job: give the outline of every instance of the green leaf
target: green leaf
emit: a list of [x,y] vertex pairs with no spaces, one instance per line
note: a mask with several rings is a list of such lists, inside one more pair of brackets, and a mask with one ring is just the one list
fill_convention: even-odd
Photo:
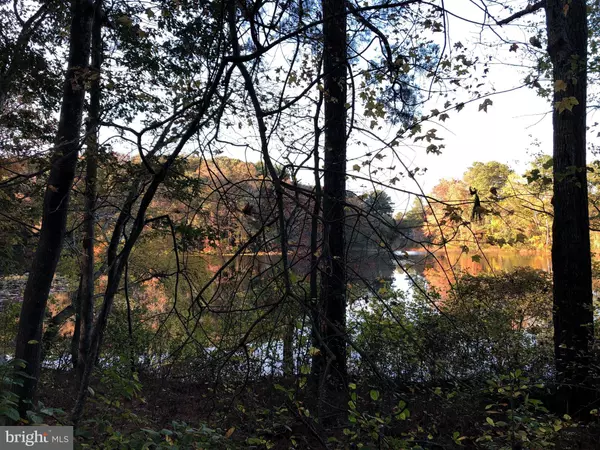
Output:
[[27,411],[27,415],[31,422],[35,424],[39,424],[43,423],[43,418],[40,416],[31,411]]
[[410,412],[408,409],[404,409],[402,412],[395,416],[397,420],[406,420],[409,416],[410,418]]
[[487,423],[493,427],[494,426],[495,426],[494,420],[489,417],[487,417],[486,420]]
[[377,401],[378,400],[380,395],[378,391],[376,390],[371,390],[370,392],[370,396],[373,401]]
[[21,418],[18,412],[15,408],[5,407],[4,408],[0,408],[0,415],[6,416],[7,417],[15,421],[17,421]]
[[359,170],[360,172],[360,167],[361,169],[360,165],[356,164],[354,164],[352,168],[353,170],[358,172]]
[[28,344],[33,345],[35,345],[39,343],[39,341],[35,340],[30,340],[29,339]]

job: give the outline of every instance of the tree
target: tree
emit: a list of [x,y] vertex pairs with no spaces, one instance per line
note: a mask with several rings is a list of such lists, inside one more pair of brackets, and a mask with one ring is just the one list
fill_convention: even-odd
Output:
[[588,38],[587,5],[583,0],[565,3],[559,0],[546,0],[530,5],[527,9],[499,22],[503,25],[524,15],[544,8],[546,13],[546,28],[548,43],[548,53],[552,64],[553,98],[553,147],[554,209],[552,254],[553,272],[553,302],[555,358],[558,380],[561,384],[560,395],[562,406],[566,411],[579,412],[588,402],[590,396],[585,387],[589,382],[589,368],[593,338],[592,280],[589,228],[586,155],[587,57]]
[[428,241],[433,245],[445,245],[449,243],[457,243],[461,245],[467,244],[473,238],[472,234],[463,226],[465,222],[469,220],[472,208],[472,203],[469,197],[468,187],[463,181],[454,179],[450,180],[442,179],[433,188],[431,192],[431,197],[428,201],[428,206],[425,210],[425,231],[428,236]]
[[348,205],[346,215],[346,227],[347,239],[349,243],[348,247],[351,251],[365,249],[381,249],[385,243],[392,244],[396,235],[396,224],[392,216],[393,210],[393,204],[390,196],[384,191],[375,191],[362,194],[358,196],[349,197],[347,201]]
[[84,209],[81,272],[81,279],[77,304],[78,334],[79,339],[78,354],[76,364],[78,382],[82,379],[89,350],[94,316],[95,256],[95,222],[97,188],[99,141],[99,127],[101,112],[101,72],[103,55],[102,24],[102,17],[104,13],[102,0],[96,0],[95,5],[91,44],[91,71],[92,75],[89,113],[86,130],[87,136],[85,158],[86,164]]
[[52,166],[48,180],[44,199],[43,216],[39,241],[30,271],[25,291],[19,322],[19,328],[16,344],[15,358],[23,360],[27,365],[25,370],[29,377],[16,389],[21,399],[20,410],[23,415],[35,393],[41,364],[42,327],[45,310],[51,284],[61,252],[65,232],[70,192],[74,178],[80,143],[80,132],[84,103],[84,80],[90,54],[90,42],[94,7],[88,0],[78,0],[73,2],[71,19],[68,65],[64,83],[60,120],[56,137]]
[[486,196],[492,187],[498,191],[500,191],[505,185],[512,170],[507,165],[494,161],[485,163],[476,162],[470,167],[467,170],[463,176],[463,179],[467,185],[477,189],[482,197]]
[[400,232],[407,240],[406,246],[411,247],[416,246],[414,245],[425,241],[423,234],[423,228],[426,218],[424,206],[419,198],[415,198],[411,208],[406,212],[399,212],[395,217]]
[[[346,5],[344,0],[322,0],[323,26],[323,64],[325,97],[324,120],[324,175],[322,212],[323,218],[323,246],[320,301],[322,346],[319,373],[320,382],[325,387],[324,394],[329,397],[335,392],[345,389],[347,381],[346,352],[346,300],[345,233],[346,164],[346,94],[347,72],[346,21]],[[319,403],[331,402],[331,398],[322,398]]]
[[[207,124],[214,119],[219,120],[223,110],[222,103],[212,101],[226,77],[225,85],[227,89],[231,70],[224,76],[227,63],[223,49],[212,58],[204,59],[215,49],[199,38],[197,60],[186,61],[186,66],[200,65],[199,69],[205,76],[204,83],[197,83],[197,88],[205,84],[203,89],[195,89],[189,104],[178,107],[165,118],[155,120],[139,132],[118,123],[109,123],[112,127],[129,132],[137,136],[137,148],[142,164],[136,167],[132,179],[127,180],[129,192],[119,211],[113,227],[106,254],[107,280],[100,309],[95,319],[84,369],[78,389],[77,399],[71,415],[73,423],[77,424],[82,416],[95,363],[100,353],[110,314],[117,296],[133,250],[144,230],[150,223],[165,222],[172,235],[176,232],[170,214],[162,214],[152,218],[147,217],[158,193],[168,179],[178,168],[181,162],[180,157],[186,145]],[[219,10],[210,26],[203,30],[202,38],[214,43],[213,34],[222,32],[225,18]],[[179,14],[185,15],[198,9],[176,11],[178,5],[174,5],[174,11],[167,11],[164,15],[169,18],[176,32],[180,32]],[[147,43],[148,61],[144,61],[152,71],[159,55],[153,53],[152,43]],[[159,136],[153,140],[151,149],[146,154],[142,143],[144,135],[151,135],[155,133]],[[140,34],[130,18],[126,16],[126,32]],[[173,52],[178,53],[181,49],[177,48],[179,42],[175,41],[175,51],[168,45],[165,53]],[[176,105],[181,92],[170,92]],[[165,111],[159,103],[152,112],[157,114]],[[184,75],[193,77],[196,73],[192,70],[183,70]],[[163,83],[168,86],[171,81],[168,77]],[[134,58],[130,62],[134,65],[139,62]],[[202,26],[201,21],[194,21],[195,25]],[[130,107],[135,111],[135,102]],[[123,243],[123,234],[127,237]],[[159,50],[154,46],[154,53]],[[163,27],[165,23],[159,20]],[[211,64],[205,65],[206,60]]]
[[546,6],[546,18],[548,37],[548,49],[553,66],[554,96],[553,125],[554,132],[553,137],[554,213],[552,259],[553,264],[554,320],[556,365],[560,380],[563,384],[565,409],[576,412],[589,402],[589,394],[584,386],[589,383],[590,352],[593,340],[593,305],[587,186],[586,144],[587,66],[587,44],[588,36],[586,2],[578,1],[567,4],[557,0],[548,0]]

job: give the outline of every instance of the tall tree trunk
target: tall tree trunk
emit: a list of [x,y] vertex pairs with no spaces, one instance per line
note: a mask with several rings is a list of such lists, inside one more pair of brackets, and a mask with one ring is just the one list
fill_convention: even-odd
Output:
[[70,49],[56,142],[56,148],[44,198],[43,217],[39,241],[33,261],[24,294],[16,345],[15,357],[25,361],[27,365],[25,371],[31,378],[24,379],[23,386],[16,386],[16,392],[21,397],[20,412],[24,413],[35,394],[41,365],[42,331],[44,314],[51,284],[61,252],[65,232],[70,192],[74,177],[78,156],[81,123],[84,104],[84,78],[89,60],[93,5],[87,0],[75,0],[73,4],[70,34]]
[[325,97],[324,120],[324,175],[323,220],[324,226],[322,260],[321,290],[320,301],[324,316],[322,338],[329,351],[320,351],[327,359],[325,370],[321,373],[324,396],[332,398],[323,398],[321,404],[337,404],[333,397],[337,397],[336,393],[346,387],[346,342],[345,338],[346,318],[345,216],[344,205],[346,193],[346,90],[347,66],[345,0],[322,0],[324,51],[323,61]]
[[[315,195],[311,219],[310,256],[310,262],[311,266],[310,278],[309,301],[312,327],[311,334],[312,346],[316,349],[320,349],[321,345],[322,318],[319,297],[319,258],[318,254],[319,234],[319,226],[322,196],[321,182],[320,178],[321,174],[319,169],[320,163],[319,149],[321,134],[321,129],[319,122],[323,100],[323,94],[320,90],[317,107],[313,121],[315,135],[314,140],[313,157],[315,189]],[[318,388],[320,375],[323,368],[323,355],[316,352],[313,355],[311,369],[311,385],[316,394]]]
[[99,136],[99,130],[101,91],[101,68],[103,56],[102,39],[102,0],[96,0],[92,30],[92,41],[91,70],[92,77],[90,99],[90,107],[87,125],[87,145],[85,157],[86,163],[83,235],[82,276],[82,287],[80,301],[80,335],[78,352],[77,379],[79,383],[82,378],[89,349],[94,315],[94,283],[95,263],[94,258],[95,240],[95,214],[97,190],[97,160]]
[[548,50],[553,64],[554,94],[555,107],[553,112],[554,200],[553,242],[552,255],[554,290],[554,331],[556,367],[561,384],[560,395],[562,406],[570,412],[575,412],[585,405],[588,393],[584,391],[588,378],[591,346],[593,337],[592,289],[586,165],[586,131],[587,41],[588,37],[586,3],[582,0],[567,2],[563,0],[546,0],[546,16],[548,39]]

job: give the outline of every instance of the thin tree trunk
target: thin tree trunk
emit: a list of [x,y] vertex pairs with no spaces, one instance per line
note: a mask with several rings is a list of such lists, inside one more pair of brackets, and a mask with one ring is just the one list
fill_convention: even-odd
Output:
[[[79,392],[77,400],[72,413],[72,421],[76,425],[81,417],[89,384],[95,363],[99,354],[101,343],[115,296],[119,286],[124,267],[118,255],[118,249],[124,228],[127,221],[131,214],[131,210],[136,198],[136,187],[133,186],[123,208],[120,213],[115,225],[109,247],[107,252],[108,266],[109,267],[107,285],[102,306],[94,325],[90,339],[90,345],[81,379],[79,383]],[[126,262],[130,254],[124,256]]]
[[[323,239],[321,289],[320,303],[325,315],[323,339],[332,356],[327,356],[327,366],[321,375],[326,397],[339,397],[336,393],[346,388],[346,342],[345,338],[346,318],[345,217],[344,205],[346,193],[346,92],[347,65],[345,1],[341,0],[321,0],[324,19],[323,29],[324,47],[324,77],[325,99],[324,130],[325,143],[324,148],[324,181],[323,214],[324,228]],[[331,398],[321,399],[321,404],[338,404]],[[320,351],[325,356],[326,351]]]
[[19,411],[24,415],[35,395],[41,365],[42,333],[44,314],[51,284],[61,252],[65,232],[70,192],[74,177],[78,156],[80,133],[85,94],[83,76],[88,65],[90,50],[91,29],[93,14],[93,7],[88,0],[78,0],[73,2],[73,8],[70,32],[70,50],[68,60],[68,67],[64,84],[63,97],[56,141],[56,148],[45,194],[42,223],[39,241],[33,261],[24,294],[16,345],[15,358],[23,360],[27,364],[25,371],[31,378],[24,379],[23,385],[15,388],[21,400]]
[[[319,266],[318,246],[319,242],[319,223],[322,199],[322,193],[320,177],[320,155],[319,150],[321,134],[321,129],[319,121],[323,99],[322,91],[320,91],[316,110],[314,120],[315,139],[313,151],[313,157],[315,188],[315,196],[311,220],[310,259],[311,263],[309,299],[312,326],[311,331],[312,346],[316,349],[320,348],[322,344],[320,337],[324,328],[323,325],[322,310],[319,299]],[[318,390],[320,375],[324,368],[324,354],[315,352],[313,355],[311,369],[311,384],[314,392],[318,395]]]
[[72,304],[75,310],[75,323],[73,335],[71,341],[71,361],[73,369],[77,370],[78,358],[78,352],[81,328],[81,300],[82,280],[82,276],[80,275],[78,287],[76,294],[72,300]]
[[589,399],[589,393],[584,390],[588,380],[591,347],[593,336],[592,286],[586,166],[587,41],[588,37],[586,3],[582,0],[567,2],[560,0],[546,0],[546,15],[548,38],[548,50],[553,64],[554,94],[555,107],[553,112],[554,200],[553,245],[552,249],[554,308],[555,356],[559,382],[562,384],[559,396],[563,407],[572,413],[581,409]]
[[89,349],[94,315],[94,282],[95,262],[94,257],[95,241],[95,214],[97,190],[97,160],[99,135],[98,126],[100,118],[101,82],[101,68],[103,56],[102,39],[102,0],[97,0],[95,5],[94,18],[92,29],[92,40],[91,71],[92,77],[90,99],[90,107],[87,128],[87,145],[85,157],[86,163],[83,236],[82,275],[82,288],[80,300],[80,335],[78,352],[77,381],[81,382]]
[[129,344],[129,355],[131,372],[132,374],[136,372],[135,356],[134,349],[133,324],[132,310],[129,293],[129,267],[128,262],[125,264],[124,283],[125,283],[124,290],[125,297],[126,301],[127,313],[128,330]]
[[289,322],[284,325],[283,348],[283,370],[284,376],[288,377],[292,377],[294,374],[293,344],[294,340],[295,326],[293,316],[290,312]]

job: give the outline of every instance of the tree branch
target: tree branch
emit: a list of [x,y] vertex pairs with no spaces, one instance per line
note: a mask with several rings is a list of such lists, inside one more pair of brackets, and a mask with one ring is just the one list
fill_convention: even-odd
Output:
[[508,24],[513,21],[531,13],[533,13],[541,9],[546,7],[546,0],[542,0],[536,3],[530,4],[524,9],[504,19],[497,22],[497,25],[501,25],[500,26]]

